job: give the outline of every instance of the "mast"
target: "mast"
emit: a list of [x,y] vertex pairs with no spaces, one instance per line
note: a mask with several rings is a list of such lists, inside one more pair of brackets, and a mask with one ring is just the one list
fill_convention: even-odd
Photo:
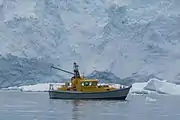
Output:
[[80,67],[74,62],[73,68],[74,70],[74,77],[76,78],[80,78],[80,75],[78,67]]

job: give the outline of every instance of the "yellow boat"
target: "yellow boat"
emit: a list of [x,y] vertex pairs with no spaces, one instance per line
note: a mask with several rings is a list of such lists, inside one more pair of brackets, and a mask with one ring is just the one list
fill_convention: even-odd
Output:
[[79,67],[75,62],[73,67],[74,71],[75,72],[71,72],[52,66],[50,67],[73,75],[70,82],[65,82],[65,84],[55,88],[53,84],[50,84],[49,89],[49,95],[50,99],[114,99],[125,100],[129,92],[129,91],[132,86],[128,86],[122,85],[118,88],[113,87],[109,85],[101,85],[99,84],[99,80],[95,79],[87,79],[83,76],[80,76],[80,74],[78,68]]

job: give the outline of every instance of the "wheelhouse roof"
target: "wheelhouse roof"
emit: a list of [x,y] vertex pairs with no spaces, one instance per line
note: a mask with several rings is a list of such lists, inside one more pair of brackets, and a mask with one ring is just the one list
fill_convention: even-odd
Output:
[[81,82],[98,82],[100,80],[94,79],[85,79],[81,80]]

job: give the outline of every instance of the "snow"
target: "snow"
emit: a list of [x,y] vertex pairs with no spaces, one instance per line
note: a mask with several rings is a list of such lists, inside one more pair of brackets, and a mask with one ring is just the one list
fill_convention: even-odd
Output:
[[[63,0],[53,0],[49,1],[45,0],[7,0],[0,0],[0,54],[5,56],[10,53],[19,58],[23,57],[27,59],[33,58],[46,60],[49,64],[51,62],[58,65],[62,68],[71,70],[73,61],[78,63],[82,71],[86,75],[95,70],[103,71],[108,70],[112,72],[117,76],[121,78],[129,77],[133,73],[143,74],[146,75],[153,74],[169,81],[177,81],[180,68],[180,59],[179,52],[180,44],[179,40],[180,36],[180,15],[179,0],[138,0],[135,2],[132,0],[93,0],[89,1],[85,0],[75,0],[71,1]],[[63,77],[67,77],[67,75],[63,73]]]

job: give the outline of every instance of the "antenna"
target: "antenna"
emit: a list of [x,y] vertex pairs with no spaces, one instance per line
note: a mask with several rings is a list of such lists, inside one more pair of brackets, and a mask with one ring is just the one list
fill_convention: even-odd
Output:
[[76,78],[80,78],[80,75],[78,67],[79,67],[74,61],[73,69],[74,67],[74,77]]
[[84,72],[81,74],[83,74],[82,76],[84,79],[85,75],[84,77]]

